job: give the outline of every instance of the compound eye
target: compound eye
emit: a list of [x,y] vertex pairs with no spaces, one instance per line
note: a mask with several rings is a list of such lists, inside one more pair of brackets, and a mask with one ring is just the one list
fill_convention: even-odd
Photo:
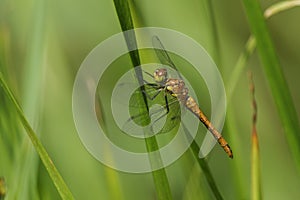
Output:
[[154,78],[156,82],[161,82],[165,81],[167,72],[166,69],[160,68],[162,69],[156,69],[154,73]]

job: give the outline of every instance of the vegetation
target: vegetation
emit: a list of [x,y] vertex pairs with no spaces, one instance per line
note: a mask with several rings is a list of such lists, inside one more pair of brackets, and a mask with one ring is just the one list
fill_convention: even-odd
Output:
[[[3,0],[0,4],[0,199],[173,199],[295,199],[299,197],[300,175],[300,134],[299,117],[300,113],[298,79],[300,58],[298,54],[300,43],[299,35],[300,29],[297,20],[300,16],[300,1],[260,1],[256,0],[230,1],[129,1],[123,0],[74,2],[41,0],[20,2]],[[92,49],[102,41],[119,32],[140,27],[162,27],[176,30],[190,36],[206,49],[217,65],[223,78],[227,94],[227,113],[225,126],[222,132],[233,150],[234,156],[233,160],[229,159],[222,149],[216,146],[206,159],[198,158],[199,147],[196,141],[176,162],[165,168],[149,173],[135,174],[120,172],[104,165],[91,156],[78,137],[72,115],[72,90],[76,74],[82,62]],[[98,121],[110,131],[109,136],[115,143],[128,141],[115,135],[115,127],[108,113],[112,88],[124,71],[120,66],[136,66],[144,62],[148,55],[146,50],[132,52],[117,59],[105,73],[105,77],[99,82],[108,87],[99,88],[98,99]],[[210,107],[209,95],[193,74],[192,67],[185,67],[184,74],[196,89],[202,109],[209,115]],[[148,153],[161,147],[167,137],[157,136],[145,139],[142,146]],[[150,162],[161,162],[160,157],[150,158]],[[200,126],[198,134],[204,133],[205,128]],[[248,71],[252,72],[249,89]],[[127,148],[135,147],[133,143],[126,143]],[[142,72],[136,69],[137,74]],[[202,136],[197,137],[198,142]]]

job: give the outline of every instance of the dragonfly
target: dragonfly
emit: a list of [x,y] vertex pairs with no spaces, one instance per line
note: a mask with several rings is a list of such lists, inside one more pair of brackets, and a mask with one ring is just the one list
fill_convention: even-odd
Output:
[[[227,142],[209,120],[203,112],[193,97],[189,96],[189,91],[184,81],[163,45],[158,36],[153,36],[152,41],[157,56],[162,64],[169,66],[174,69],[178,72],[178,78],[169,78],[168,72],[166,68],[157,68],[153,74],[146,72],[144,72],[148,75],[153,79],[155,83],[149,83],[145,81],[144,93],[148,99],[153,100],[158,97],[161,93],[165,100],[165,106],[164,104],[165,113],[158,117],[155,121],[159,120],[165,116],[170,116],[167,119],[166,123],[170,123],[164,131],[168,131],[177,124],[180,119],[180,110],[179,105],[175,102],[180,103],[198,118],[210,132],[230,158],[233,158],[233,154],[231,148]],[[140,115],[132,115],[130,120],[137,121]],[[150,96],[148,91],[152,91],[155,95]],[[173,97],[173,102],[169,102],[170,96]]]

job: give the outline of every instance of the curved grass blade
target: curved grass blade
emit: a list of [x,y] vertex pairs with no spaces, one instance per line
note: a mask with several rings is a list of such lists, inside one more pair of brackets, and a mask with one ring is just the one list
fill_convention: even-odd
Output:
[[240,77],[246,66],[246,64],[250,56],[254,51],[256,47],[256,41],[254,37],[252,36],[250,36],[246,43],[245,47],[243,51],[240,55],[235,65],[234,69],[231,74],[230,79],[228,82],[227,91],[227,101],[230,102],[233,95],[233,93]]
[[55,186],[59,193],[63,200],[64,199],[74,199],[73,196],[68,187],[59,173],[53,162],[33,130],[26,118],[19,104],[15,98],[13,94],[6,83],[3,78],[2,73],[0,73],[0,84],[4,91],[8,99],[10,99],[17,112],[21,122],[27,133],[32,143],[39,155]]
[[264,71],[267,79],[280,117],[289,146],[299,171],[300,173],[300,159],[299,161],[300,153],[300,127],[298,117],[287,83],[283,74],[282,69],[275,51],[274,46],[267,28],[261,8],[258,0],[243,0],[244,6],[248,19],[251,29],[256,39],[258,51],[260,57],[262,62]]
[[[227,99],[229,103],[238,80],[239,79],[241,74],[244,70],[246,66],[246,64],[249,58],[253,53],[256,47],[256,40],[255,38],[252,34],[248,39],[245,45],[245,47],[243,51],[239,56],[237,63],[236,63],[233,71],[229,81],[228,80],[227,93]],[[265,10],[264,15],[265,18],[267,19],[281,12],[288,10],[297,6],[300,6],[300,1],[298,0],[294,0],[296,1],[288,1],[280,2],[276,3]]]
[[[246,43],[243,51],[239,56],[238,60],[235,65],[234,69],[231,76],[226,88],[227,94],[227,101],[230,102],[234,91],[238,81],[241,76],[242,73],[245,72],[246,65],[250,56],[252,55],[256,47],[256,40],[255,38],[252,34],[248,39]],[[265,10],[264,15],[266,19],[269,18],[274,15],[300,5],[300,1],[298,0],[296,1],[285,1],[276,3],[267,9]],[[229,129],[228,133],[238,133],[237,129],[234,124],[236,120],[234,119],[235,117],[230,110],[228,110],[227,115],[227,120],[228,124],[227,128]],[[243,188],[246,188],[246,186],[242,186],[243,182],[239,180],[243,179],[241,175],[237,176],[236,177],[237,181],[235,182],[239,183],[235,186],[241,188],[238,190],[241,198],[244,195]],[[241,143],[238,141],[233,141],[232,143],[235,147],[235,149],[239,149],[243,147],[237,147]],[[236,135],[235,137],[231,136],[232,140],[237,140],[237,139]],[[236,168],[240,168],[236,165],[235,166]],[[238,169],[234,170],[238,172]]]
[[268,8],[268,9],[265,10],[264,14],[265,18],[268,18],[280,12],[288,10],[297,6],[300,6],[300,1],[298,0],[293,0],[291,1],[284,1],[276,3]]

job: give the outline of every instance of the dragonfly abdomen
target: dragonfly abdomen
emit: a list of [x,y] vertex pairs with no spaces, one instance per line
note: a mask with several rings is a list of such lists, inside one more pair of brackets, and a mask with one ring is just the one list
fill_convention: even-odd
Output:
[[[197,103],[192,97],[188,96],[188,98],[186,100],[185,105],[195,116],[199,118],[199,119],[206,127],[208,129],[211,131],[215,130],[214,129],[210,122],[200,109]],[[217,139],[219,138],[219,135],[217,134],[213,136]]]
[[192,97],[188,96],[185,102],[185,106],[197,117],[199,118],[199,119],[206,127],[212,134],[230,158],[233,158],[232,150],[231,149],[227,142],[222,136],[214,127],[204,114],[200,109],[197,103]]

